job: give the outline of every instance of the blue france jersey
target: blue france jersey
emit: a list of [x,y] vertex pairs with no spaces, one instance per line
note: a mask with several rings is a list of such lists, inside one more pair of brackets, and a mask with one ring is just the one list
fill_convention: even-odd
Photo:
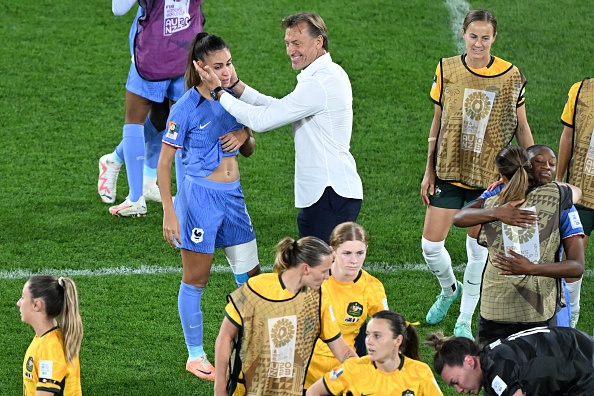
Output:
[[134,55],[134,42],[135,38],[138,28],[138,20],[144,13],[143,9],[139,5],[137,12],[137,13],[133,21],[129,34],[129,41],[130,51],[132,58]]
[[187,175],[197,177],[207,177],[218,167],[223,157],[238,155],[239,149],[232,152],[223,152],[219,137],[229,132],[245,128],[236,119],[221,106],[220,102],[205,99],[195,88],[190,88],[171,109],[167,124],[167,130],[162,139],[163,143],[182,150],[182,161],[185,167]]

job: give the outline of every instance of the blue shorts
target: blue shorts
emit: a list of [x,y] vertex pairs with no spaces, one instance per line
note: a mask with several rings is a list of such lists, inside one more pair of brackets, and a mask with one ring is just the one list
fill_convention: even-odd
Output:
[[256,238],[247,209],[239,179],[230,183],[223,183],[186,175],[175,200],[175,210],[180,224],[181,248],[199,253],[212,254],[216,248],[233,246],[249,242]]
[[175,102],[177,102],[185,92],[185,82],[183,76],[168,80],[158,81],[148,81],[142,78],[138,73],[133,62],[131,64],[126,85],[127,90],[135,94],[157,103],[161,103],[167,98]]

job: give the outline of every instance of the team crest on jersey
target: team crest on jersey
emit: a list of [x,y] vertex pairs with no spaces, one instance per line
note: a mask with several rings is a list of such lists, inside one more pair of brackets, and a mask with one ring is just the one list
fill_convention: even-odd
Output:
[[347,308],[347,314],[354,317],[359,317],[361,316],[363,312],[363,305],[357,302],[350,302]]
[[415,396],[415,395],[414,391],[413,391],[409,389],[406,390],[402,392],[402,396]]
[[199,243],[203,241],[204,231],[203,229],[199,228],[195,228],[192,230],[191,241],[195,243]]
[[26,370],[29,372],[31,372],[33,371],[33,367],[34,363],[33,357],[29,357],[27,360],[26,366]]
[[176,140],[176,139],[178,135],[179,127],[175,122],[169,120],[167,130],[167,135],[166,133],[167,138],[174,140]]

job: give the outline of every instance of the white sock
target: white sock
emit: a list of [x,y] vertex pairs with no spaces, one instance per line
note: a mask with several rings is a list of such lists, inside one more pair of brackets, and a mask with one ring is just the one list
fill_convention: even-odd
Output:
[[578,312],[580,311],[580,292],[582,279],[581,277],[578,281],[570,283],[568,281],[566,284],[570,297],[570,301],[569,301],[571,313]]
[[451,259],[449,254],[445,248],[445,241],[436,242],[432,242],[422,237],[422,248],[423,256],[430,270],[437,278],[442,288],[443,294],[450,296],[454,294],[457,285],[455,276],[451,264]]
[[143,185],[146,189],[146,187],[151,187],[151,186],[156,184],[157,180],[157,178],[156,176],[152,177],[152,176],[143,175]]
[[467,265],[464,274],[464,286],[461,300],[459,321],[470,321],[479,301],[482,275],[486,262],[488,254],[488,249],[478,244],[476,239],[467,235],[466,242],[466,247],[468,259]]

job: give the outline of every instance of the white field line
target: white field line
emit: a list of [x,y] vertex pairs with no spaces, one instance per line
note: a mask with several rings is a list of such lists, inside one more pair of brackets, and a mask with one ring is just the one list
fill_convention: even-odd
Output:
[[462,37],[462,27],[463,21],[466,15],[471,9],[471,8],[468,2],[464,0],[446,0],[445,2],[450,12],[450,22],[454,40],[458,54],[464,54],[466,51],[465,44]]
[[[143,275],[176,274],[181,274],[181,267],[177,266],[162,267],[160,266],[149,266],[131,267],[121,266],[121,267],[90,269],[46,269],[40,272],[34,272],[30,270],[20,269],[9,271],[0,271],[0,280],[6,280],[27,279],[32,276],[41,274],[46,275],[77,277],[85,276],[96,277],[102,276]],[[392,273],[407,271],[428,272],[426,264],[416,264],[410,263],[398,264],[383,262],[371,262],[365,264],[364,268],[373,274]],[[210,272],[227,273],[231,273],[230,267],[222,265],[213,265]],[[453,267],[454,271],[459,272],[463,272],[465,268],[465,264],[461,264]],[[265,265],[261,268],[263,272],[272,272],[272,265]],[[584,277],[592,277],[594,270],[588,268],[584,273]]]

